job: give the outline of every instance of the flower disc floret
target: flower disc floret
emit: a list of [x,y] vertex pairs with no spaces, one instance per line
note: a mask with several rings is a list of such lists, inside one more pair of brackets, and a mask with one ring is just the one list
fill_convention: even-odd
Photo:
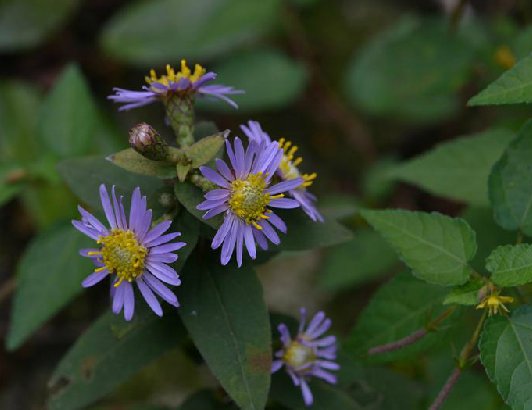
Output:
[[106,269],[116,274],[119,280],[115,283],[115,287],[119,286],[123,280],[130,282],[144,273],[145,267],[145,259],[148,253],[146,247],[139,243],[134,232],[128,230],[116,229],[112,229],[110,235],[106,236],[101,236],[97,243],[102,245],[101,252],[91,252],[91,255],[101,254],[102,263],[105,265],[101,270]]
[[181,70],[176,72],[169,64],[166,67],[167,73],[158,77],[154,69],[150,69],[150,76],[145,77],[146,82],[150,85],[153,91],[158,92],[161,90],[161,86],[151,86],[155,83],[165,86],[166,88],[170,87],[174,83],[178,83],[181,79],[185,79],[189,81],[193,84],[200,80],[206,73],[206,69],[196,63],[193,73],[186,64],[186,60],[182,59],[181,62]]
[[316,355],[313,348],[305,345],[296,340],[289,343],[285,350],[283,358],[286,363],[296,369],[303,368],[307,367],[316,361]]
[[301,157],[295,158],[295,154],[299,147],[292,145],[291,141],[286,141],[283,137],[279,141],[280,148],[283,149],[283,156],[279,168],[281,174],[284,179],[304,178],[304,182],[296,189],[303,190],[313,184],[313,180],[317,177],[317,173],[307,174],[301,174],[297,166],[303,161]]

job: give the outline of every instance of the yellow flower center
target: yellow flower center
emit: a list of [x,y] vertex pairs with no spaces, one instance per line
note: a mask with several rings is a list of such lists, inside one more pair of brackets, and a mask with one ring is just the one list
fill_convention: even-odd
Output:
[[137,239],[134,233],[130,230],[112,229],[110,235],[100,237],[97,243],[102,244],[102,248],[100,252],[90,252],[89,255],[99,254],[105,266],[96,270],[99,271],[106,269],[117,275],[118,280],[115,286],[119,286],[123,280],[130,282],[144,273],[145,259],[147,254],[147,250]]
[[267,207],[271,199],[280,198],[284,196],[283,194],[272,196],[264,192],[267,186],[266,180],[262,172],[255,174],[250,174],[246,180],[238,179],[231,183],[231,193],[229,203],[231,210],[239,217],[249,224],[253,224],[258,230],[263,228],[256,223],[261,219],[268,219],[267,212]]
[[298,368],[302,366],[315,361],[316,357],[314,350],[310,347],[306,346],[301,343],[297,341],[292,341],[288,346],[285,352],[284,357],[284,361],[293,367]]
[[[150,70],[150,76],[145,77],[146,82],[151,85],[154,81],[162,84],[168,87],[171,82],[177,82],[183,78],[187,78],[192,83],[196,82],[206,73],[206,69],[200,65],[196,63],[193,74],[187,65],[185,60],[181,60],[181,70],[176,72],[170,65],[166,66],[167,73],[158,78],[154,69]],[[154,87],[151,87],[153,91],[158,91],[158,89]]]
[[494,57],[495,62],[505,69],[509,69],[513,67],[516,63],[516,59],[512,51],[509,47],[505,46],[499,46],[496,51]]
[[283,156],[279,168],[280,169],[284,179],[294,179],[300,177],[304,179],[304,183],[297,189],[304,189],[312,184],[314,179],[317,177],[317,173],[307,174],[301,174],[297,167],[302,161],[301,157],[294,159],[295,152],[298,150],[298,146],[292,146],[292,143],[283,138],[278,141],[279,143],[279,147],[283,149]]

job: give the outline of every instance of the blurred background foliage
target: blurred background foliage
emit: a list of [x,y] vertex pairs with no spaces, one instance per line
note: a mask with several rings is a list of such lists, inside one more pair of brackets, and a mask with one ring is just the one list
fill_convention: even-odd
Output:
[[[353,240],[338,246],[311,252],[284,252],[258,269],[269,308],[294,315],[302,304],[312,310],[325,307],[333,318],[336,332],[342,337],[357,322],[349,343],[361,346],[372,341],[390,341],[422,326],[424,318],[445,295],[433,287],[402,276],[400,262],[383,240],[353,213],[359,207],[401,207],[462,215],[478,233],[478,264],[495,245],[505,242],[507,234],[494,224],[487,206],[486,178],[491,167],[528,114],[527,106],[466,108],[467,100],[532,50],[532,3],[526,0],[470,1],[314,0],[5,0],[0,3],[0,286],[0,330],[11,350],[26,342],[14,352],[0,351],[0,409],[39,409],[47,399],[46,382],[56,362],[86,326],[107,307],[107,292],[78,290],[83,261],[66,257],[41,265],[44,255],[82,247],[67,222],[75,215],[78,199],[64,183],[76,175],[59,176],[58,164],[65,160],[101,176],[112,166],[102,160],[85,164],[75,158],[93,154],[102,157],[127,147],[127,129],[143,120],[165,131],[159,106],[151,106],[121,114],[106,98],[115,86],[139,90],[150,67],[162,71],[167,63],[177,65],[182,57],[218,73],[219,82],[247,91],[235,97],[240,110],[208,101],[198,102],[199,120],[214,120],[220,128],[239,134],[238,126],[250,119],[259,120],[271,136],[292,139],[300,148],[304,171],[316,170],[320,176],[313,187],[323,209],[336,216],[356,232]],[[193,391],[217,385],[191,347],[171,350],[102,400],[93,410],[116,409],[151,410],[184,409],[218,409],[223,392]],[[417,409],[427,405],[443,383],[452,365],[452,349],[446,337],[441,339],[420,357],[396,357],[391,364],[360,370],[350,388],[352,395],[367,409]],[[503,409],[500,399],[480,368],[475,367],[462,378],[443,409]],[[11,313],[7,303],[16,285],[30,280],[37,269],[44,278],[32,287],[46,286],[48,299],[34,299],[30,286],[24,299],[33,303],[33,312],[16,305]],[[355,320],[377,288],[396,273],[405,293],[383,285],[373,302],[379,306]],[[420,312],[408,304],[408,288],[424,285],[427,297]],[[124,177],[124,190],[136,183]],[[375,334],[375,323],[389,334]],[[355,340],[359,329],[369,340]],[[282,398],[272,408],[284,408]],[[458,319],[468,326],[468,316]],[[34,330],[51,317],[41,330]]]

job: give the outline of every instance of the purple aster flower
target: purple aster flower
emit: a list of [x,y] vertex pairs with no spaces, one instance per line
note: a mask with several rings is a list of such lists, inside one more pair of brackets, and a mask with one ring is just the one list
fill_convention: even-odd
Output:
[[220,187],[206,193],[206,200],[196,207],[200,210],[207,211],[203,218],[207,219],[221,213],[225,213],[224,221],[213,240],[211,248],[216,249],[222,244],[221,261],[223,265],[228,263],[235,249],[239,267],[242,263],[243,246],[245,245],[251,258],[256,258],[256,242],[265,251],[268,247],[267,239],[278,245],[280,241],[274,227],[284,233],[287,229],[285,223],[270,208],[294,208],[299,206],[298,202],[292,199],[284,198],[283,192],[293,189],[303,183],[303,178],[296,178],[273,185],[270,182],[281,161],[283,153],[278,144],[264,141],[259,144],[252,141],[245,151],[240,139],[236,137],[233,150],[230,142],[226,141],[227,153],[231,163],[232,169],[221,159],[215,160],[218,172],[208,167],[199,167],[204,177]]
[[188,67],[185,60],[181,60],[181,70],[176,72],[170,65],[166,65],[167,73],[158,78],[154,69],[150,70],[150,76],[145,77],[148,86],[142,86],[143,91],[135,91],[118,88],[114,88],[115,94],[107,97],[117,103],[123,104],[119,110],[126,110],[150,104],[161,98],[165,98],[173,93],[185,95],[197,95],[217,98],[225,101],[234,107],[238,108],[237,104],[227,96],[231,95],[244,93],[244,91],[234,89],[233,87],[220,85],[205,85],[215,79],[217,75],[213,72],[208,72],[197,63],[193,74]]
[[[276,174],[283,180],[288,180],[296,178],[303,178],[305,182],[296,188],[289,191],[289,194],[297,201],[308,216],[314,221],[324,222],[323,217],[318,210],[316,206],[317,197],[306,190],[310,186],[317,175],[316,173],[308,174],[303,174],[299,171],[298,166],[302,161],[302,157],[294,158],[294,155],[298,148],[297,146],[292,146],[292,143],[283,138],[279,140],[279,145],[283,150],[283,156],[279,167]],[[268,134],[263,131],[259,123],[254,121],[249,121],[248,126],[242,125],[241,128],[249,139],[259,143],[262,141],[270,142],[271,140]]]
[[271,373],[277,372],[284,364],[287,372],[291,377],[295,385],[301,388],[304,401],[307,406],[313,405],[313,397],[308,384],[309,379],[313,376],[324,380],[332,384],[337,384],[337,377],[330,372],[330,370],[336,371],[341,367],[335,362],[337,346],[335,336],[320,337],[328,330],[331,324],[331,320],[325,317],[324,312],[318,312],[306,327],[306,309],[301,307],[301,318],[297,335],[293,340],[285,324],[281,324],[277,327],[281,335],[280,339],[283,344],[283,348],[275,353],[275,359],[272,364]]
[[110,229],[82,207],[78,207],[82,217],[80,221],[72,220],[74,227],[97,242],[98,248],[81,250],[80,254],[93,260],[97,269],[82,282],[82,287],[91,287],[109,275],[111,279],[112,311],[118,315],[123,307],[125,319],[130,321],[134,313],[135,302],[132,282],[135,282],[140,292],[150,307],[157,315],[162,316],[162,309],[156,295],[175,307],[179,306],[176,295],[162,283],[179,286],[181,282],[175,270],[168,265],[179,258],[173,253],[187,244],[182,242],[168,243],[182,234],[176,232],[163,235],[170,227],[172,221],[163,221],[151,229],[152,211],[146,209],[146,197],[142,196],[138,187],[133,191],[129,219],[127,219],[122,202],[122,195],[117,202],[114,185],[112,189],[112,204],[106,188],[102,183],[99,190],[103,209],[110,226]]

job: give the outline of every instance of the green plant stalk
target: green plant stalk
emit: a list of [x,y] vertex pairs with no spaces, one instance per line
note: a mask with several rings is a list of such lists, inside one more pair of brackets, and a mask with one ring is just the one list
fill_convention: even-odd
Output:
[[182,148],[186,148],[194,143],[194,123],[195,119],[194,102],[194,96],[186,94],[183,95],[174,93],[165,99],[166,114],[174,131],[178,145]]

